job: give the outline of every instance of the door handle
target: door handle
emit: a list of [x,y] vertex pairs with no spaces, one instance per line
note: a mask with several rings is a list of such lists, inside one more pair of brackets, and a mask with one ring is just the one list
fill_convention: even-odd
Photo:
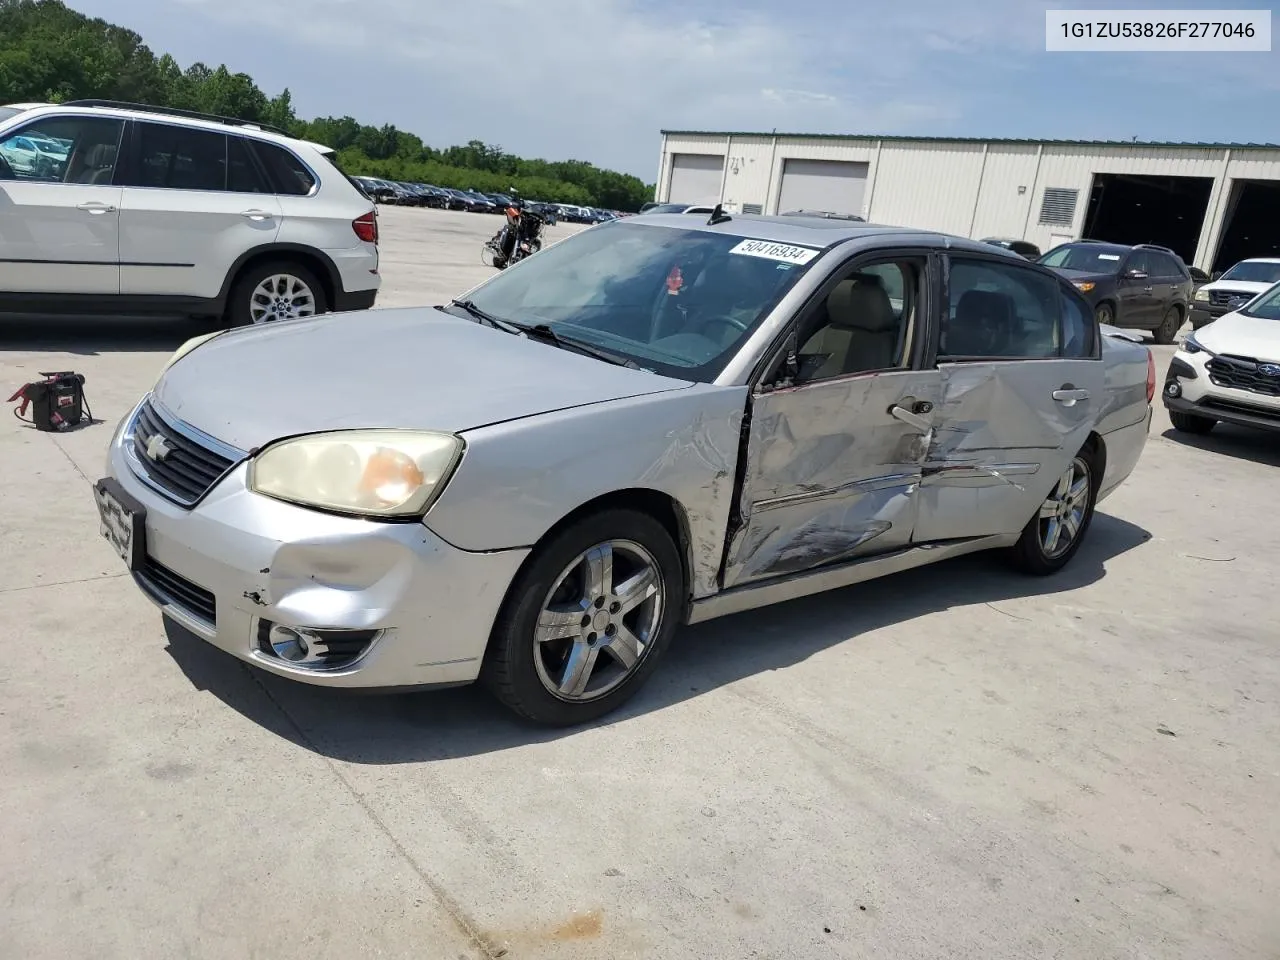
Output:
[[257,209],[253,209],[242,212],[241,216],[254,221],[263,221],[271,218],[272,215],[269,212]]
[[1062,403],[1066,406],[1072,406],[1079,401],[1089,400],[1090,394],[1088,390],[1066,387],[1053,391],[1052,398]]
[[77,209],[94,215],[98,215],[110,212],[114,212],[116,208],[112,205],[94,201],[77,204]]
[[933,425],[929,419],[921,414],[932,410],[932,403],[913,403],[911,410],[901,404],[895,404],[889,408],[888,413],[899,421],[924,433],[929,433],[932,429]]
[[1147,286],[1143,288],[1143,292],[1147,293],[1151,293],[1153,291],[1153,287],[1151,286]]

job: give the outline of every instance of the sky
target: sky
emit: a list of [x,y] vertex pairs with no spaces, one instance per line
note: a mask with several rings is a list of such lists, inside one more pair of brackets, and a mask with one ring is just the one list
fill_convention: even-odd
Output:
[[[155,53],[172,53],[184,67],[197,60],[248,73],[271,95],[288,86],[300,116],[349,115],[366,124],[393,123],[439,148],[478,139],[526,157],[583,160],[655,181],[664,129],[1035,138],[1275,142],[1280,88],[1280,53],[1047,53],[1044,10],[1102,5],[1024,0],[482,0],[448,4],[435,0],[72,0],[68,5],[139,32]],[[1128,0],[1124,9],[1275,9],[1278,4]]]

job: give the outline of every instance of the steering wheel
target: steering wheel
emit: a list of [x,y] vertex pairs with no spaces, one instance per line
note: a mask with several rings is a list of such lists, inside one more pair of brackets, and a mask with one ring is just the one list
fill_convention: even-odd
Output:
[[712,325],[719,324],[732,328],[737,334],[746,333],[749,328],[749,324],[728,315],[717,315],[704,319],[702,323],[703,330]]

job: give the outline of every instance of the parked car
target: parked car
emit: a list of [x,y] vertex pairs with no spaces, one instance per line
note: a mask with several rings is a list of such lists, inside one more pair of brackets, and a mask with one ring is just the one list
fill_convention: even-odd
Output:
[[988,243],[1005,248],[1030,260],[1037,260],[1041,257],[1042,253],[1038,246],[1030,242],[1021,239],[1003,238],[991,237],[993,238],[984,238],[982,242]]
[[443,201],[446,209],[458,211],[465,211],[470,209],[470,203],[466,196],[459,191],[453,188],[441,187]]
[[179,350],[109,443],[109,475],[94,486],[104,531],[143,591],[173,620],[247,663],[295,681],[350,688],[463,683],[480,679],[518,714],[550,725],[591,721],[624,703],[654,671],[678,627],[982,550],[1001,548],[1021,571],[1047,576],[1067,565],[1087,535],[1095,506],[1129,476],[1146,442],[1156,373],[1148,348],[1101,332],[1086,301],[1053,272],[986,244],[924,231],[765,217],[673,226],[670,217],[640,217],[579,232],[441,307],[364,313],[199,337]]
[[484,194],[474,190],[463,191],[474,201],[476,212],[499,213],[504,209],[498,205],[493,199]]
[[1211,276],[1204,271],[1196,267],[1188,265],[1188,270],[1192,279],[1193,283],[1197,289],[1205,283],[1211,282]]
[[389,203],[394,201],[395,194],[388,184],[375,178],[359,176],[351,178],[366,195],[378,203]]
[[1196,289],[1192,302],[1191,320],[1193,328],[1197,330],[1224,315],[1237,310],[1280,281],[1280,258],[1252,258],[1235,264],[1218,278],[1202,285]]
[[647,202],[640,207],[639,213],[645,213],[651,212],[657,207],[661,205],[657,202],[650,201],[652,202]]
[[1059,245],[1042,256],[1038,262],[1055,270],[1070,281],[1092,305],[1099,323],[1125,328],[1151,330],[1156,343],[1171,344],[1189,314],[1194,287],[1189,271],[1177,254],[1165,247],[1146,244],[1131,246],[1086,240]]
[[694,205],[675,203],[655,204],[645,212],[651,214],[701,214],[710,215],[715,207],[706,205]]
[[1280,431],[1280,283],[1275,283],[1262,293],[1188,334],[1169,365],[1162,396],[1175,430],[1194,434],[1207,434],[1219,421],[1269,431]]
[[374,202],[336,166],[332,149],[230,118],[99,100],[7,108],[0,122],[0,313],[145,314],[215,317],[234,325],[372,306],[378,293],[378,233]]

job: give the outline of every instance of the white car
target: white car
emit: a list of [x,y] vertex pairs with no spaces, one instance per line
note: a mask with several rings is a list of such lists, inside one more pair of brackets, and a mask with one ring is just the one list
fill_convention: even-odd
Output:
[[1276,283],[1244,306],[1187,335],[1172,360],[1162,394],[1173,425],[1177,430],[1199,434],[1208,433],[1220,421],[1266,430],[1280,431],[1280,283]]
[[1200,286],[1194,294],[1190,319],[1194,330],[1198,329],[1235,310],[1266,291],[1274,284],[1280,281],[1280,258],[1252,258],[1237,263],[1215,280]]
[[232,326],[373,306],[378,290],[378,226],[374,206],[333,163],[333,150],[238,120],[99,101],[78,101],[61,105],[17,104],[0,107],[0,211],[6,225],[0,232],[0,313],[109,314],[156,314],[223,318]]

